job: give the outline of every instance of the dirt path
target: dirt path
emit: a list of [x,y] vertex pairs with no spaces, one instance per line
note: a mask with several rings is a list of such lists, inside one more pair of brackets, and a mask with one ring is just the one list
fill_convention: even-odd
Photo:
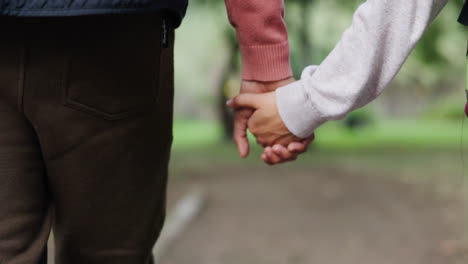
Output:
[[459,204],[453,200],[437,198],[430,192],[383,177],[368,175],[351,175],[331,169],[289,171],[287,167],[269,169],[241,170],[237,168],[226,168],[218,170],[217,175],[202,174],[173,180],[170,187],[171,193],[175,195],[192,184],[200,184],[208,190],[209,201],[202,214],[167,254],[162,264],[303,264],[439,264],[468,263],[464,258],[458,242],[453,244],[449,241],[459,239],[463,231],[461,220],[464,212]]

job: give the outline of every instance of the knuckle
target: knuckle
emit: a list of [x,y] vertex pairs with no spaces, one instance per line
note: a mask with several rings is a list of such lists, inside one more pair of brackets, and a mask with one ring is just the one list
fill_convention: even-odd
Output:
[[258,138],[257,141],[266,146],[272,146],[273,144],[273,142],[270,142],[272,141],[264,138]]
[[249,129],[252,134],[258,134],[259,132],[258,128],[252,123],[250,121],[248,125],[249,127]]
[[280,152],[274,152],[282,159],[286,159],[290,158],[290,154],[288,153],[286,153],[282,151]]
[[262,137],[257,137],[256,140],[258,143],[265,143],[265,142]]
[[232,103],[233,101],[233,106],[235,106],[235,107],[239,105],[240,102],[238,101],[240,101],[238,97],[233,98],[233,99]]
[[277,163],[281,162],[281,159],[276,157],[272,159],[272,162],[276,164]]
[[259,140],[257,140],[257,144],[261,146],[265,147],[266,145],[263,141]]
[[297,153],[300,154],[305,152],[307,150],[303,147],[301,147],[297,149]]

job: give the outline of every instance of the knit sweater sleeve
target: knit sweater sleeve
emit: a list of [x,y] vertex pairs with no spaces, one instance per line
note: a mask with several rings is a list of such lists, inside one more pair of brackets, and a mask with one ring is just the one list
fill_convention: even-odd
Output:
[[268,81],[274,81],[283,79],[292,76],[290,61],[290,55],[287,29],[284,20],[284,0],[225,0],[230,22],[235,27],[242,57],[242,78],[245,80]]
[[377,97],[392,80],[426,30],[449,0],[369,0],[358,8],[354,15],[352,25],[344,32],[340,41],[326,59],[318,66],[309,66],[303,72],[300,80],[276,91],[276,99],[280,115],[285,124],[291,132],[297,136],[305,138],[312,134],[314,130],[326,121],[340,119],[344,117],[351,111],[365,105]]

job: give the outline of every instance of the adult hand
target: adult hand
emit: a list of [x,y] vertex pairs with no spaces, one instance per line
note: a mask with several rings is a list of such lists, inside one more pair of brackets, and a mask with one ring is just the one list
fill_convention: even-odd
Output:
[[299,155],[307,151],[308,145],[314,140],[315,136],[313,133],[313,135],[299,142],[294,142],[290,143],[287,147],[279,144],[275,144],[275,145],[271,147],[269,146],[265,148],[263,154],[262,152],[261,158],[266,164],[271,165],[275,165],[287,162],[296,160]]
[[295,136],[287,129],[280,116],[276,105],[275,92],[268,92],[270,93],[256,94],[241,94],[234,98],[228,101],[228,106],[236,110],[243,109],[252,109],[254,112],[249,119],[247,123],[248,129],[257,137],[257,143],[265,147],[274,145],[275,144],[281,144],[285,146],[290,143],[300,141],[302,139]]
[[[236,110],[234,117],[234,125],[233,138],[238,148],[239,153],[242,158],[247,157],[249,152],[249,144],[247,136],[247,125],[249,119],[253,113],[252,109],[245,108]],[[247,93],[266,93],[274,91],[278,88],[286,85],[295,81],[293,78],[288,78],[283,80],[268,82],[253,81],[249,81],[243,80],[241,84],[240,94]]]

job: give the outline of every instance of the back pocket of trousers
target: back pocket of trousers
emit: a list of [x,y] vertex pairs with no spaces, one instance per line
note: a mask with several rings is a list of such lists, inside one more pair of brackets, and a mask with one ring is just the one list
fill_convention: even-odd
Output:
[[155,29],[153,24],[153,28],[135,27],[130,26],[112,30],[91,30],[87,32],[81,32],[80,37],[74,39],[70,47],[69,56],[66,60],[66,68],[64,90],[64,105],[73,109],[108,120],[118,120],[150,111],[157,100],[158,91],[161,44],[160,34]]

